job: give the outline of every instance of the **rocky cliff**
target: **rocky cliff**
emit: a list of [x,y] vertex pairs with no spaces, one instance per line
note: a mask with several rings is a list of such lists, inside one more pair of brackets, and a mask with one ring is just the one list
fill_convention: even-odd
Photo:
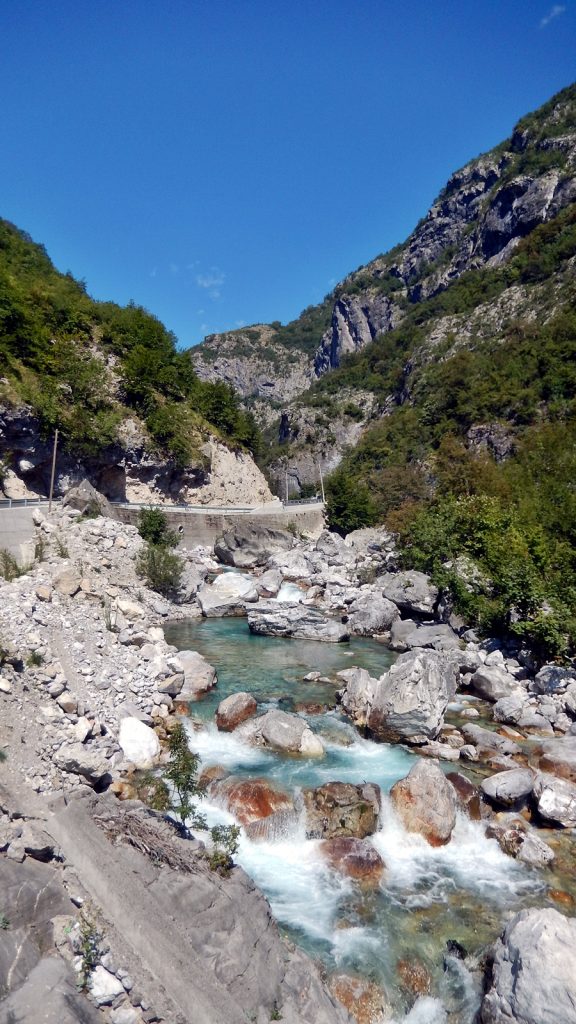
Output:
[[[212,336],[190,353],[198,374],[232,381],[244,396],[271,396],[277,401],[288,401],[315,379],[338,367],[345,356],[363,349],[378,336],[396,329],[415,305],[438,294],[469,271],[501,265],[511,258],[521,240],[539,225],[551,221],[576,198],[576,87],[570,86],[536,112],[520,120],[509,139],[454,173],[432,207],[404,244],[368,263],[344,279],[318,309],[314,337],[304,316],[285,328],[275,325]],[[290,349],[281,332],[289,330]],[[321,329],[327,316],[330,325]]]
[[[112,501],[161,504],[166,503],[208,505],[258,505],[272,500],[273,496],[264,477],[247,451],[229,447],[208,432],[201,436],[197,460],[182,468],[160,451],[136,417],[128,416],[119,428],[117,441],[92,455],[73,454],[65,449],[58,453],[54,495],[61,496],[85,477]],[[9,454],[2,476],[1,487],[4,496],[11,499],[45,497],[49,492],[54,438],[43,436],[38,418],[29,406],[0,406],[0,450]]]
[[188,357],[177,351],[175,339],[155,317],[133,303],[125,307],[94,301],[71,275],[57,272],[42,246],[7,221],[0,220],[0,487],[9,498],[48,494],[54,436],[59,431],[56,471],[56,494],[86,475],[110,498],[140,501],[180,501],[200,503],[259,504],[272,496],[251,456],[259,447],[259,433],[250,414],[241,408],[236,394],[227,384],[203,382],[193,372]]

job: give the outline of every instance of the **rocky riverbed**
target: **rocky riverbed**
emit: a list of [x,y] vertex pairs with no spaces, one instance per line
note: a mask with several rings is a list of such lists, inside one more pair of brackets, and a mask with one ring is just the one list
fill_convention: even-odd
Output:
[[[141,542],[137,530],[102,516],[91,520],[66,507],[49,519],[37,513],[37,560],[26,574],[1,583],[0,741],[8,757],[0,768],[0,867],[4,905],[0,905],[0,1018],[36,1021],[47,990],[55,1001],[46,1020],[99,1020],[119,1024],[164,1021],[346,1021],[351,1011],[359,1024],[398,1019],[469,1024],[476,1013],[484,1024],[516,1020],[532,1024],[575,1020],[576,990],[563,950],[574,938],[574,903],[569,876],[570,840],[576,821],[576,679],[571,667],[537,666],[526,649],[504,650],[496,641],[481,641],[458,620],[426,576],[398,571],[393,539],[382,531],[359,531],[345,540],[325,531],[317,541],[251,529],[221,538],[215,550],[182,551],[186,565],[179,592],[170,602],[147,588],[135,571]],[[324,873],[344,880],[358,915],[356,892],[382,892],[392,825],[430,850],[458,850],[458,837],[471,821],[470,857],[494,849],[530,882],[536,899],[514,917],[514,897],[490,916],[493,930],[481,950],[445,950],[444,974],[457,976],[468,994],[450,1001],[427,965],[415,956],[400,956],[388,988],[370,972],[331,970],[326,985],[312,960],[282,939],[265,900],[239,866],[225,880],[208,869],[202,842],[183,840],[169,823],[135,799],[138,770],[161,767],[165,740],[181,714],[218,706],[214,732],[255,755],[239,783],[208,748],[204,724],[198,737],[211,802],[241,822],[254,849],[304,822],[307,843],[323,845]],[[234,618],[263,643],[299,644],[346,652],[348,637],[376,637],[382,644],[381,672],[376,657],[357,667],[333,666],[326,676],[311,662],[302,673],[315,697],[284,706],[238,685],[219,701],[218,659],[169,643],[174,621]],[[337,730],[340,751],[359,742],[378,752],[397,751],[401,758],[389,786],[372,779],[320,778],[291,792],[256,781],[262,757],[315,772],[331,758]],[[266,872],[241,854],[239,859],[259,881]],[[95,949],[86,965],[87,934]],[[75,984],[86,970],[86,992]],[[328,708],[328,728],[318,724]]]

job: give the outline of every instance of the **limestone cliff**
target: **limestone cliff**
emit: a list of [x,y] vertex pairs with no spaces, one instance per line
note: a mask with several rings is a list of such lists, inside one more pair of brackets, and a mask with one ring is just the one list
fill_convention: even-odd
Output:
[[520,120],[509,139],[454,173],[432,207],[404,244],[368,263],[344,279],[317,309],[330,317],[329,326],[322,331],[322,316],[317,317],[315,348],[303,317],[289,325],[290,348],[277,324],[211,336],[190,353],[197,371],[209,379],[230,379],[243,395],[269,396],[277,401],[288,401],[308,387],[308,382],[339,366],[343,357],[367,346],[376,336],[395,329],[413,305],[436,294],[470,270],[507,262],[521,240],[540,224],[550,221],[576,198],[576,87],[572,86],[559,93],[535,113]]
[[[265,479],[247,451],[226,446],[222,441],[207,433],[200,445],[195,463],[181,468],[155,447],[138,417],[128,417],[119,428],[117,442],[90,456],[74,455],[63,449],[58,454],[54,493],[58,497],[86,477],[111,500],[145,503],[185,503],[203,505],[258,505],[274,499]],[[47,495],[49,491],[53,438],[44,436],[37,417],[29,406],[0,406],[0,450],[8,454],[0,483],[3,496],[14,499]]]

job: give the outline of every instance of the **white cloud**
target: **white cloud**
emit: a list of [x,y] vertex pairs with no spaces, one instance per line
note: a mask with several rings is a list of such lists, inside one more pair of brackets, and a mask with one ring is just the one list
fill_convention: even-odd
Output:
[[155,267],[150,271],[149,275],[151,278],[155,278],[157,275],[157,268]]
[[235,325],[237,328],[241,328],[247,325],[245,320],[237,320],[236,322],[235,320]]
[[196,282],[199,287],[207,291],[211,299],[218,299],[221,294],[221,288],[225,281],[225,275],[218,267],[212,267],[208,272],[196,274]]
[[172,275],[178,275],[180,270],[180,269],[179,265],[173,262],[172,261],[169,265],[169,270]]
[[554,4],[546,16],[543,17],[540,22],[540,28],[544,28],[551,22],[555,19],[562,15],[566,10],[566,5]]

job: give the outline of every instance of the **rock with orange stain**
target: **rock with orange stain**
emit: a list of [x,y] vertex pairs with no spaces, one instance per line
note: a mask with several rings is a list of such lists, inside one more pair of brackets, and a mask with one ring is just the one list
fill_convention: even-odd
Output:
[[289,795],[281,791],[274,789],[266,779],[258,779],[238,780],[232,776],[222,780],[213,782],[209,786],[210,795],[221,801],[240,823],[244,825],[267,817],[279,811],[294,810],[293,801]]
[[467,777],[458,772],[449,772],[446,777],[455,789],[460,806],[468,815],[473,820],[480,820],[481,816],[480,803],[480,793],[478,787],[473,784]]
[[384,990],[371,981],[344,975],[336,975],[331,979],[329,986],[332,993],[336,998],[348,1011],[357,1024],[380,1024],[392,1019],[392,1010]]
[[401,987],[412,996],[422,996],[430,993],[432,980],[430,973],[424,964],[416,958],[404,958],[397,961],[396,970]]
[[547,894],[550,899],[559,904],[571,909],[576,905],[576,899],[569,893],[563,890],[555,889],[549,889]]
[[386,865],[377,851],[371,843],[366,840],[349,837],[341,837],[323,841],[321,847],[322,854],[335,869],[341,873],[358,881],[362,884],[369,887],[377,887],[381,880]]
[[437,847],[449,842],[456,820],[457,799],[455,791],[436,762],[420,760],[413,767],[406,778],[398,781],[391,789],[390,796],[395,809],[407,831],[421,834],[430,845]]
[[238,692],[228,696],[219,704],[216,714],[216,723],[218,730],[229,732],[233,731],[236,727],[256,713],[257,707],[257,702],[251,694],[244,692]]

